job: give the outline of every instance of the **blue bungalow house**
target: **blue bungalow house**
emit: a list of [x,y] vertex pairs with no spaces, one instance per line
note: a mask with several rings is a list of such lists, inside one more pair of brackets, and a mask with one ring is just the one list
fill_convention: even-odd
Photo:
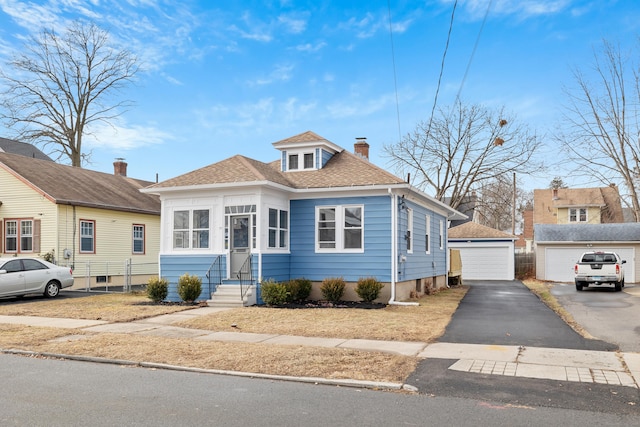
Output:
[[403,180],[367,161],[369,146],[364,139],[357,139],[352,153],[309,131],[272,144],[280,153],[279,160],[265,163],[239,155],[145,188],[142,192],[160,195],[161,213],[160,276],[170,280],[168,300],[178,301],[177,284],[179,276],[185,273],[198,275],[204,284],[201,299],[209,300],[211,305],[233,302],[238,305],[260,303],[259,288],[263,280],[283,281],[303,277],[315,283],[311,298],[321,299],[319,285],[326,277],[342,277],[348,283],[344,299],[357,300],[355,284],[360,277],[374,277],[385,284],[379,301],[392,303],[406,300],[413,294],[421,295],[429,288],[447,286],[447,223],[454,219],[465,219],[464,215],[413,187]]

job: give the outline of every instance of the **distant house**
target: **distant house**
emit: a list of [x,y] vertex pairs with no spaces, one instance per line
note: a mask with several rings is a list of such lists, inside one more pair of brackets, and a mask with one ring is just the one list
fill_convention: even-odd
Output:
[[[467,217],[463,219],[452,220],[450,223],[451,228],[461,225],[468,222],[474,221],[476,218],[477,196],[476,192],[474,190],[472,193],[464,196],[459,206],[455,209],[462,213]],[[446,197],[445,200],[446,204],[450,205],[450,198]]]
[[0,137],[0,152],[15,154],[42,160],[54,161],[36,147],[34,145]]
[[472,222],[468,222],[450,229],[448,235],[448,241],[450,249],[459,249],[462,261],[462,280],[514,280],[514,242],[518,237],[501,231]]
[[122,284],[126,260],[130,260],[139,265],[148,265],[145,269],[132,273],[142,275],[157,274],[160,220],[160,199],[152,194],[141,194],[139,190],[152,183],[126,177],[126,163],[119,161],[114,164],[114,175],[63,165],[50,161],[16,154],[0,153],[0,251],[3,256],[45,256],[54,258],[57,264],[73,266],[76,285],[113,284]]
[[380,301],[403,301],[411,295],[424,293],[428,288],[447,285],[447,221],[454,219],[464,219],[463,215],[368,161],[369,146],[363,138],[356,141],[353,154],[316,134],[309,131],[272,144],[279,153],[279,160],[265,163],[238,155],[143,189],[143,193],[159,195],[162,201],[162,224],[160,248],[160,274],[171,282],[168,300],[180,300],[176,290],[179,276],[185,273],[196,274],[203,279],[202,299],[212,299],[211,305],[222,299],[222,295],[231,292],[236,304],[260,303],[259,284],[265,280],[285,281],[303,277],[315,283],[311,298],[322,299],[318,284],[325,278],[342,277],[349,284],[344,299],[358,299],[353,286],[360,277],[374,277],[385,284]]
[[616,224],[575,224],[571,225],[545,224],[535,224],[536,255],[536,278],[543,280],[565,282],[573,282],[574,266],[583,252],[594,250],[604,250],[617,252],[626,262],[625,267],[625,278],[628,283],[637,283],[640,279],[640,257],[635,257],[640,249],[640,223],[620,223]]
[[585,188],[534,189],[534,203],[533,224],[589,224],[624,223],[624,218],[618,188],[612,185],[607,187]]

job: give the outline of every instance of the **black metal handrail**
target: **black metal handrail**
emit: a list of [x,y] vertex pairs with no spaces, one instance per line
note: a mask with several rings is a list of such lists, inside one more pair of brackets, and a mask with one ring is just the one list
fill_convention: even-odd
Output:
[[240,284],[240,288],[241,298],[243,302],[245,297],[247,293],[251,288],[253,284],[252,261],[252,257],[250,253],[247,258],[242,265],[237,274]]
[[[222,255],[218,255],[212,263],[207,271],[206,276],[208,280],[209,294],[210,296],[216,290],[217,286],[222,284]],[[214,286],[212,290],[212,280]]]

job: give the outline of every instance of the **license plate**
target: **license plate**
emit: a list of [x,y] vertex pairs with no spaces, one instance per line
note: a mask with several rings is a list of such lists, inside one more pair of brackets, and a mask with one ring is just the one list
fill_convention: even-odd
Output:
[[595,281],[599,281],[602,280],[602,277],[598,276],[594,276],[591,278]]

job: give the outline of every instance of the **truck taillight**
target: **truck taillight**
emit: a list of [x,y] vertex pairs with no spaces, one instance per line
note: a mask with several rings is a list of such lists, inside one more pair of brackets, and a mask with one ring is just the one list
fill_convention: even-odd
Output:
[[616,264],[616,274],[619,274],[620,272],[620,265],[618,264]]
[[578,266],[576,263],[574,266],[574,273],[577,274],[578,272]]

